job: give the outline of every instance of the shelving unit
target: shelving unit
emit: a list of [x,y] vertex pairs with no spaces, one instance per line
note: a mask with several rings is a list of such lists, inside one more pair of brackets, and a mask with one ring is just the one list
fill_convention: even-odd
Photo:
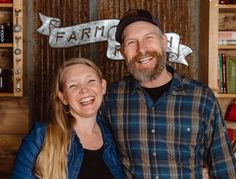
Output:
[[[200,56],[203,64],[201,68],[208,67],[202,70],[203,78],[206,76],[207,78],[203,81],[207,83],[208,85],[214,92],[219,101],[223,115],[225,114],[227,107],[232,101],[232,100],[236,99],[236,93],[222,93],[219,88],[218,62],[219,58],[219,53],[225,53],[236,57],[236,45],[218,45],[218,33],[221,29],[223,24],[222,17],[226,14],[230,14],[236,17],[236,5],[234,4],[222,5],[224,4],[219,4],[219,0],[211,0],[207,1],[205,0],[201,0],[200,9],[201,7],[200,22],[200,45],[202,49],[200,51]],[[226,122],[229,127],[236,129],[236,123]],[[236,23],[231,23],[232,26],[236,27]],[[206,15],[208,15],[208,20],[206,19]],[[236,28],[231,30],[236,31]]]
[[[24,59],[23,52],[23,43],[24,39],[23,34],[23,0],[13,0],[13,2],[11,3],[0,3],[0,24],[5,24],[3,23],[9,22],[12,24],[13,38],[12,43],[0,43],[0,69],[8,70],[12,74],[11,76],[7,78],[7,86],[6,89],[2,87],[1,91],[0,92],[0,97],[2,96],[6,97],[7,96],[13,96],[18,97],[23,96],[23,63]],[[3,82],[6,78],[5,79],[2,75],[0,81],[2,82],[2,86],[4,85]]]
[[[232,4],[227,5],[219,4],[219,0],[209,0],[208,8],[209,22],[207,38],[208,36],[208,65],[207,74],[208,78],[207,81],[210,88],[212,88],[215,93],[216,97],[221,98],[236,98],[236,93],[234,94],[221,93],[219,90],[218,79],[218,58],[219,52],[223,51],[227,53],[227,51],[232,51],[229,53],[233,54],[232,53],[236,55],[236,45],[218,45],[218,41],[219,21],[220,13],[235,13],[236,15],[236,5]],[[206,5],[206,0],[202,1],[202,5],[204,2]]]

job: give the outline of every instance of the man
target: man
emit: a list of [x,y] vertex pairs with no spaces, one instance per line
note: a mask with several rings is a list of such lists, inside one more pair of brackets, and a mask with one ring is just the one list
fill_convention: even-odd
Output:
[[117,27],[116,35],[116,39],[121,45],[121,52],[125,59],[129,71],[131,75],[119,82],[110,85],[104,102],[103,111],[110,123],[120,152],[120,157],[125,169],[126,178],[145,178],[149,179],[158,178],[172,179],[179,178],[203,178],[203,173],[202,168],[208,165],[210,177],[215,178],[236,178],[236,163],[226,131],[224,121],[222,117],[218,103],[211,89],[197,81],[189,79],[176,73],[174,69],[166,64],[167,57],[166,52],[168,42],[160,23],[151,13],[145,10],[131,10],[124,14]]

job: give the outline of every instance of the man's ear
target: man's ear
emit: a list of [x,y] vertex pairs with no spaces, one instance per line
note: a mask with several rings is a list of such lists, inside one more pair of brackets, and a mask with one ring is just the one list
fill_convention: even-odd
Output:
[[119,49],[120,52],[123,57],[125,58],[124,53],[124,49],[122,45],[121,45]]
[[166,35],[164,34],[163,33],[162,40],[164,49],[167,50],[168,46],[168,39]]
[[102,83],[103,91],[103,95],[106,93],[107,83],[105,79],[102,79]]

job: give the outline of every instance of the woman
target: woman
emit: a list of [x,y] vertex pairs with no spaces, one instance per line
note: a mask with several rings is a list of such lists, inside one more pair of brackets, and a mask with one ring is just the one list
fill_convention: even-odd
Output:
[[123,178],[121,166],[111,134],[103,121],[97,114],[106,90],[106,82],[102,77],[101,72],[96,65],[87,59],[81,58],[74,58],[65,61],[59,69],[58,74],[56,78],[52,95],[53,119],[46,125],[37,123],[30,133],[25,138],[18,152],[13,170],[13,178],[38,178],[49,179],[82,178],[104,178],[108,179],[113,178]]

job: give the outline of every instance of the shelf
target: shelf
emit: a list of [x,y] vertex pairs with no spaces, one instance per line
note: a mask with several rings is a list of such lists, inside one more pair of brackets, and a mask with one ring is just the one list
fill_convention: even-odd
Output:
[[219,12],[223,12],[228,13],[236,12],[236,6],[234,3],[233,5],[231,4],[229,5],[219,5]]
[[219,9],[235,9],[236,11],[236,4],[227,4],[229,5],[223,4],[219,4]]
[[228,121],[225,120],[226,124],[227,129],[228,128],[235,129],[236,131],[236,122]]
[[[24,56],[24,35],[23,31],[24,29],[23,28],[19,30],[21,31],[13,31],[12,41],[14,42],[10,43],[0,43],[0,52],[1,68],[9,69],[13,69],[13,73],[8,75],[9,76],[5,77],[2,83],[4,83],[4,89],[1,90],[0,95],[2,97],[22,97],[23,95],[23,81],[24,83],[23,76],[24,70],[23,66]],[[11,24],[17,24],[23,27],[23,22],[24,13],[23,4],[24,0],[14,0],[13,3],[0,3],[0,21],[4,23],[5,22],[11,22]],[[4,90],[7,84],[9,88],[9,89]]]
[[13,7],[13,3],[0,3],[0,8],[9,8]]
[[0,43],[0,47],[3,48],[8,48],[13,47],[13,43]]
[[[223,117],[227,111],[227,107],[231,104],[232,100],[236,99],[236,93],[222,93],[219,89],[219,54],[224,53],[230,56],[236,56],[236,44],[219,44],[219,31],[224,31],[228,30],[235,31],[236,29],[235,21],[236,13],[236,4],[225,5],[219,4],[219,0],[212,0],[208,1],[204,0],[200,0],[200,9],[201,7],[200,20],[200,46],[202,47],[199,52],[201,57],[200,59],[202,70],[201,68],[201,73],[205,76],[201,77],[205,80],[204,81],[213,91],[219,103]],[[208,68],[204,68],[206,65]],[[206,75],[207,79],[204,78]],[[208,20],[205,19],[208,18]]]
[[15,93],[0,93],[0,97],[11,97],[12,96],[13,98],[14,94]]
[[218,45],[218,49],[230,49],[228,50],[232,49],[236,49],[236,45]]
[[218,93],[217,92],[216,97],[221,98],[236,98],[236,93],[228,94],[230,93]]

